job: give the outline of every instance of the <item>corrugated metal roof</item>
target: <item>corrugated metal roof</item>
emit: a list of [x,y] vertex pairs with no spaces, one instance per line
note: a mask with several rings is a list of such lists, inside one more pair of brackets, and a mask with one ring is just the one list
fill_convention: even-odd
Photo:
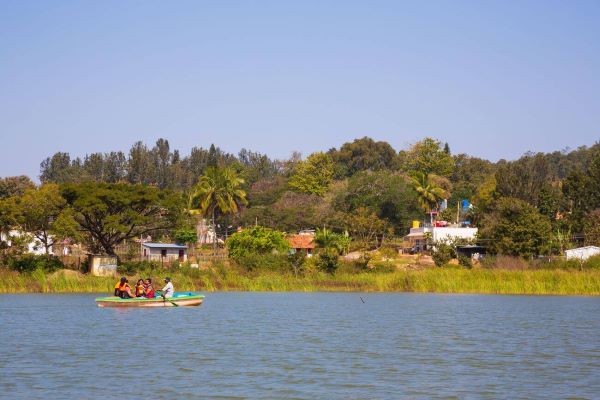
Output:
[[172,249],[187,249],[186,245],[173,244],[167,243],[144,243],[143,246],[150,248]]

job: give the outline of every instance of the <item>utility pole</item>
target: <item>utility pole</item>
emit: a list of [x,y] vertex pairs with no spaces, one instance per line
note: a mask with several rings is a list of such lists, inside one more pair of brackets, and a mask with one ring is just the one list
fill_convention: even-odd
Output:
[[215,219],[215,211],[213,208],[212,217],[213,236],[213,255],[216,255],[217,247],[217,237]]
[[459,223],[460,213],[460,201],[461,200],[457,201],[457,216],[456,221],[457,225]]

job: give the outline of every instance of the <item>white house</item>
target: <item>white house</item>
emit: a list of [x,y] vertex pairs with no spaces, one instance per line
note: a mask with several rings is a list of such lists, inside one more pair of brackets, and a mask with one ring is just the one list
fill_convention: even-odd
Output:
[[591,257],[596,255],[600,255],[600,247],[596,246],[586,246],[584,247],[570,249],[565,251],[566,259],[574,259],[585,260]]
[[421,250],[425,249],[426,241],[426,234],[430,234],[432,244],[433,243],[446,240],[462,239],[471,240],[475,240],[479,228],[470,227],[452,226],[438,227],[437,226],[426,226],[414,227],[410,229],[410,233],[406,237],[415,250]]
[[151,261],[178,261],[183,262],[187,261],[187,246],[183,245],[162,243],[143,243],[143,254],[142,252],[143,259]]
[[187,246],[179,244],[165,243],[145,243],[142,245],[143,251],[142,256],[144,260],[155,261],[178,261],[183,262],[187,261]]

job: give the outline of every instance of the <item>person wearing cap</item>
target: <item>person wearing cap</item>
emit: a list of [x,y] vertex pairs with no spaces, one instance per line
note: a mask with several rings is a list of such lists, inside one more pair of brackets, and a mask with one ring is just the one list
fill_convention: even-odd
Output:
[[174,288],[169,277],[164,278],[165,286],[161,289],[162,295],[166,298],[174,297],[173,296],[174,292]]

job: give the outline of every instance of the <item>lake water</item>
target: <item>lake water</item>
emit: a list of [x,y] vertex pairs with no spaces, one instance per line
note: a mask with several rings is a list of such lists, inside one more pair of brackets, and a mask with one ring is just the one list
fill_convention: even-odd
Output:
[[93,295],[0,295],[0,398],[49,399],[69,398],[104,399],[112,397],[176,399],[235,398],[312,399],[483,398],[497,399],[600,398],[600,298],[449,295],[329,293],[209,293],[200,308],[104,309],[95,307]]

